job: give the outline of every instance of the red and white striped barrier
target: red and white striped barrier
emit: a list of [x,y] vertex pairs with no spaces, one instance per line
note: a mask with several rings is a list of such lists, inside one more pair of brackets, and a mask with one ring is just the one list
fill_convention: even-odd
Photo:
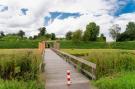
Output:
[[67,85],[70,86],[71,84],[71,75],[70,70],[67,70]]

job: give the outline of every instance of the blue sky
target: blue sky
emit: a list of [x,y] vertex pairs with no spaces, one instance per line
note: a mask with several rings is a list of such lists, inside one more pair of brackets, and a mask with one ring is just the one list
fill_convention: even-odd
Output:
[[70,17],[76,18],[81,16],[81,14],[76,12],[77,13],[73,13],[61,12],[49,12],[49,16],[45,16],[45,25],[49,25],[49,22],[53,22],[56,18],[62,20],[67,18]]
[[122,29],[122,31],[124,31],[128,22],[131,21],[135,22],[135,0],[54,0],[52,3],[52,0],[34,0],[34,3],[33,0],[0,0],[0,31],[3,31],[7,33],[17,32],[18,30],[22,29],[25,31],[27,36],[32,36],[38,34],[38,30],[37,29],[42,26],[46,26],[47,30],[47,32],[51,33],[54,32],[59,37],[63,37],[67,31],[74,31],[78,29],[86,30],[86,25],[90,22],[96,22],[100,27],[100,33],[104,33],[107,38],[107,40],[111,40],[108,29],[114,24],[119,24]]
[[8,6],[0,5],[0,12],[3,12],[8,10]]
[[131,13],[135,12],[135,1],[133,0],[128,0],[126,4],[122,6],[116,11],[114,15],[117,16],[122,15],[120,14]]

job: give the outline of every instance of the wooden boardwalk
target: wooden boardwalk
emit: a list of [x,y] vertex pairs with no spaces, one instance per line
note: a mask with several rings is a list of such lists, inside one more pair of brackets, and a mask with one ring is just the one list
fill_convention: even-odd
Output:
[[[69,64],[67,63],[60,57],[54,52],[50,49],[46,49],[45,52],[45,60],[46,66],[45,66],[46,82],[45,89],[90,89],[89,80],[90,79],[88,79],[74,69],[74,67],[73,67]],[[66,73],[67,69],[70,69],[71,73],[71,79],[72,83],[71,86],[67,86]]]

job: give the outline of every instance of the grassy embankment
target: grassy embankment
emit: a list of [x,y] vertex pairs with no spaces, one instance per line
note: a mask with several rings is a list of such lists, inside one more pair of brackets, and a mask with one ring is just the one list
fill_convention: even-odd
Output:
[[[63,51],[67,52],[74,55],[79,55],[83,56],[83,58],[89,61],[97,64],[97,68],[96,72],[97,80],[93,83],[100,89],[134,89],[135,87],[135,75],[134,77],[135,69],[135,51],[131,50],[126,50],[104,49],[91,49],[93,50],[87,49],[63,49]],[[85,55],[86,54],[88,55]]]
[[135,45],[135,41],[120,42],[114,42],[110,43],[102,42],[84,42],[74,43],[71,41],[60,41],[61,48],[64,49],[122,49],[135,50],[135,46],[133,45]]
[[42,79],[41,81],[41,72],[39,66],[42,62],[41,54],[39,54],[38,50],[34,49],[0,49],[0,89],[44,89],[44,83]]
[[38,42],[40,41],[32,40],[25,40],[11,41],[6,41],[0,40],[0,49],[11,49],[15,48],[13,49],[20,48],[37,48],[38,46]]

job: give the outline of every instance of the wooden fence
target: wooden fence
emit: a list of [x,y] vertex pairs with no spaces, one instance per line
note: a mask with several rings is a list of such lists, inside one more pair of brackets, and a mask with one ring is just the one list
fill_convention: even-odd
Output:
[[83,59],[69,54],[56,49],[51,49],[65,60],[71,64],[81,72],[94,80],[96,79],[96,64],[93,63],[85,60]]

